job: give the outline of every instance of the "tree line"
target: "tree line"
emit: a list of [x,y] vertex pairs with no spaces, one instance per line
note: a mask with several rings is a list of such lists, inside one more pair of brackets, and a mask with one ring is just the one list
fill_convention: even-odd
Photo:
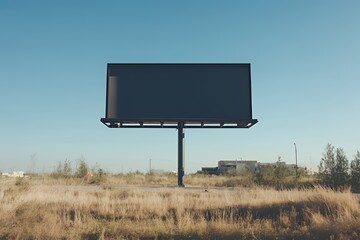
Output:
[[59,161],[59,162],[56,168],[51,174],[52,177],[57,178],[63,178],[68,179],[73,178],[77,178],[86,180],[86,182],[92,184],[96,184],[104,181],[106,176],[106,172],[101,168],[97,165],[92,168],[90,168],[85,159],[82,157],[83,158],[77,160],[75,169],[73,169],[71,161],[67,160],[67,159],[63,162]]
[[[351,187],[352,191],[360,192],[360,150],[356,153],[350,162],[346,156],[345,151],[341,148],[335,148],[332,144],[328,143],[325,148],[319,166],[319,170],[315,177],[308,174],[306,168],[289,168],[278,156],[278,160],[275,164],[263,165],[255,172],[246,169],[240,172],[235,171],[226,173],[226,175],[233,176],[240,176],[247,180],[243,184],[247,186],[255,185],[272,186],[279,189],[303,186],[302,187],[312,186],[315,184],[320,184],[335,189],[340,189],[346,187]],[[76,162],[76,169],[73,169],[71,162],[67,160],[63,162],[60,161],[51,176],[57,178],[72,178],[85,179],[87,183],[91,183],[95,184],[105,181],[107,173],[98,166],[90,168],[83,157]],[[300,180],[306,176],[306,182]]]
[[[360,192],[360,150],[355,154],[351,160],[348,159],[343,148],[335,148],[332,144],[328,143],[325,148],[319,166],[318,173],[310,176],[306,168],[287,167],[285,162],[283,162],[279,156],[277,163],[260,166],[256,172],[250,170],[246,170],[238,172],[230,172],[225,174],[232,176],[238,175],[246,178],[251,183],[264,186],[270,186],[279,189],[297,187],[310,187],[319,184],[334,189],[341,189],[351,187],[352,192]],[[250,185],[247,181],[247,185]]]
[[343,149],[341,148],[335,148],[332,144],[328,143],[323,154],[319,167],[319,178],[322,184],[332,188],[336,189],[348,186],[351,186],[354,191],[360,191],[360,153],[358,150],[353,159],[349,161]]
[[[352,191],[356,192],[360,192],[360,150],[355,154],[351,160],[348,159],[343,148],[336,148],[332,144],[328,143],[325,148],[319,166],[318,172],[310,185],[318,184],[335,189],[341,189],[345,187],[351,187]],[[298,174],[296,177],[294,170],[286,168],[284,162],[282,162],[280,156],[275,165],[269,165],[261,166],[255,177],[255,181],[260,185],[274,186],[277,188],[296,186],[303,186],[305,182],[296,182],[308,174],[306,170],[298,168]]]
[[281,157],[278,157],[278,161],[274,164],[264,165],[260,167],[258,172],[255,175],[255,182],[260,185],[271,186],[275,186],[276,188],[291,187],[295,187],[298,180],[302,178],[308,174],[306,168],[298,168],[296,171],[296,167],[292,168],[287,167],[285,162],[281,161]]

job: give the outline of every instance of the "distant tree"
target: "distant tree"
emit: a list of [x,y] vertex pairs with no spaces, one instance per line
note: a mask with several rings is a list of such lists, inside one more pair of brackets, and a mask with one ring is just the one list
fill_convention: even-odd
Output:
[[246,187],[253,186],[255,186],[254,185],[256,181],[256,175],[253,169],[250,169],[246,167],[243,169],[242,169],[239,171],[237,176],[241,179],[241,185]]
[[277,188],[281,188],[284,185],[286,176],[286,163],[281,161],[281,157],[278,157],[278,161],[274,164],[264,165],[260,166],[259,170],[256,176],[256,181],[258,184],[265,185],[269,185],[273,186]]
[[78,166],[75,174],[76,176],[76,177],[80,178],[84,178],[88,173],[89,172],[89,168],[86,162],[83,158],[81,158],[78,163]]
[[62,173],[63,177],[70,178],[72,175],[72,170],[71,163],[70,161],[66,159],[63,166]]
[[349,163],[344,151],[342,148],[337,148],[336,151],[335,171],[334,179],[335,187],[339,187],[347,185],[349,182]]
[[56,178],[61,177],[62,175],[62,163],[63,162],[59,161],[57,166],[55,170],[51,175]]
[[356,191],[360,191],[360,153],[358,150],[357,153],[354,158],[351,162],[351,167],[350,165],[351,171],[351,182],[352,188]]
[[285,181],[286,173],[286,163],[281,161],[281,157],[279,155],[277,163],[276,161],[276,164],[274,172],[275,178],[275,183],[278,188],[282,187]]
[[335,185],[333,177],[335,173],[335,155],[334,146],[333,146],[329,143],[328,143],[323,154],[323,157],[320,162],[319,169],[319,176],[322,183],[329,186],[334,187]]
[[260,166],[259,170],[256,176],[257,182],[259,184],[265,185],[274,184],[275,180],[274,166],[269,164],[270,165],[264,165]]
[[346,157],[344,150],[341,148],[336,148],[329,143],[326,147],[321,161],[319,167],[319,176],[322,183],[330,187],[335,188],[341,187],[349,183],[349,163]]

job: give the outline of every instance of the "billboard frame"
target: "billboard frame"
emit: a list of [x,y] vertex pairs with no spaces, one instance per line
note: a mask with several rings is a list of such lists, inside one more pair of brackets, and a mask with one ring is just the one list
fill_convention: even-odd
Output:
[[[184,149],[185,141],[185,128],[202,128],[206,129],[249,128],[256,124],[259,121],[256,119],[252,119],[252,96],[250,63],[107,63],[107,73],[106,77],[107,81],[106,86],[106,107],[105,118],[101,118],[100,121],[109,128],[176,128],[178,131],[178,187],[185,187],[183,182],[184,172],[185,174],[184,167],[185,153]],[[248,82],[249,105],[250,119],[232,119],[210,118],[154,118],[108,118],[109,92],[109,67],[118,65],[139,66],[152,66],[150,65],[158,66],[180,65],[185,66],[224,66],[222,65],[231,66],[248,66],[249,74]]]
[[[101,122],[109,128],[178,128],[178,123],[182,123],[184,128],[249,128],[258,122],[257,119],[252,119],[252,100],[251,77],[251,72],[250,63],[107,63],[107,72],[106,77],[107,81],[106,86],[106,103],[105,118],[101,118]],[[251,117],[250,119],[232,119],[210,118],[135,118],[108,118],[109,94],[109,68],[115,66],[175,66],[173,65],[182,66],[211,66],[215,67],[220,66],[244,66],[248,67],[249,75],[248,83],[249,87],[249,109]]]

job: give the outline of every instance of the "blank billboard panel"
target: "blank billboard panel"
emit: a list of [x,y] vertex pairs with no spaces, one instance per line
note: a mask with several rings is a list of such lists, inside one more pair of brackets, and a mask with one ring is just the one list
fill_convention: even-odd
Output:
[[250,64],[108,64],[107,73],[106,118],[101,121],[123,123],[205,123],[234,123],[254,121],[252,118],[251,85]]

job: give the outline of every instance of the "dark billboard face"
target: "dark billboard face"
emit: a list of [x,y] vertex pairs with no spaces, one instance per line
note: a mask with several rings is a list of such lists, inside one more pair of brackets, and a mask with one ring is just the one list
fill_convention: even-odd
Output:
[[252,119],[250,64],[108,64],[107,75],[107,103],[106,118],[127,122],[190,122],[220,122],[229,123]]

